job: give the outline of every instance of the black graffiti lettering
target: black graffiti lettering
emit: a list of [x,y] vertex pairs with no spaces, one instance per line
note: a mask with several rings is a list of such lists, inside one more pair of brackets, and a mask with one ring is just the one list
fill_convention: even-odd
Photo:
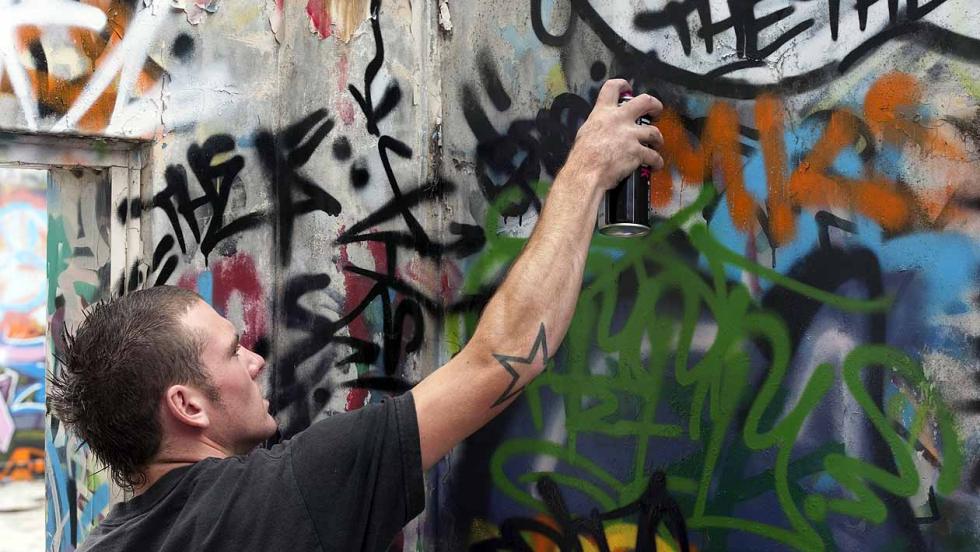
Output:
[[[477,141],[475,164],[478,187],[488,202],[498,204],[504,217],[520,217],[533,208],[540,212],[541,203],[531,185],[544,174],[555,178],[568,156],[579,128],[592,111],[592,100],[570,93],[564,93],[556,97],[549,108],[539,110],[533,119],[515,119],[510,123],[506,134],[500,134],[494,127],[487,112],[480,104],[474,85],[466,84],[461,87],[461,101],[465,118]],[[496,108],[497,103],[505,104],[502,98],[506,96],[494,69],[481,68],[481,75],[488,73],[487,94]],[[686,129],[695,137],[703,135],[706,118],[692,118],[684,116],[682,120]],[[759,130],[745,125],[739,125],[739,134],[749,140],[759,141]],[[501,204],[498,197],[515,188],[521,191],[520,198]],[[757,147],[743,141],[740,145],[742,155],[748,158],[756,152]],[[600,67],[595,70],[601,79],[606,70]],[[481,63],[489,64],[488,59],[481,57]]]
[[[187,151],[187,162],[203,193],[192,199],[185,167],[176,164],[168,166],[165,171],[165,187],[153,197],[149,207],[161,209],[167,217],[177,244],[184,255],[188,253],[188,241],[185,237],[181,220],[187,226],[193,238],[193,243],[199,244],[206,263],[212,251],[219,242],[233,235],[258,226],[264,222],[266,216],[261,213],[251,213],[226,223],[225,214],[231,190],[244,166],[244,158],[240,155],[235,155],[220,163],[212,164],[215,158],[235,151],[234,139],[228,135],[221,134],[210,137],[202,145],[192,144]],[[137,201],[121,204],[116,215],[123,221],[127,216],[138,217],[146,207]],[[208,220],[203,236],[199,220]]]
[[188,149],[187,158],[190,167],[205,193],[196,203],[200,204],[205,202],[211,206],[212,212],[211,219],[200,245],[206,263],[211,251],[219,242],[230,236],[258,226],[263,222],[264,216],[257,213],[247,214],[227,224],[223,221],[232,186],[244,166],[244,159],[238,154],[221,163],[213,166],[212,162],[216,156],[235,150],[234,139],[226,135],[219,135],[210,138],[201,146],[194,144]]
[[564,31],[561,35],[553,35],[547,30],[543,21],[542,12],[542,0],[531,0],[531,22],[532,28],[537,36],[544,44],[555,47],[564,45],[569,38],[576,20],[573,13],[570,13],[568,22]]
[[712,21],[710,6],[706,0],[688,0],[684,2],[669,2],[663,10],[639,12],[634,20],[634,25],[640,30],[655,30],[669,26],[673,27],[684,50],[685,54],[690,55],[692,51],[691,36],[688,19],[691,14],[697,13],[701,26],[696,35],[704,41],[706,53],[713,52],[713,38],[732,28],[736,37],[736,50],[738,57],[757,61],[764,59],[810,27],[815,23],[813,19],[807,19],[780,34],[764,47],[760,48],[758,44],[760,32],[790,17],[795,11],[794,6],[787,6],[760,16],[756,14],[756,6],[761,0],[739,1],[728,1],[730,16],[717,22]]
[[899,23],[879,33],[858,46],[841,61],[838,66],[838,72],[845,73],[849,68],[887,42],[903,36],[931,49],[937,49],[941,47],[944,56],[958,58],[967,62],[976,64],[980,63],[980,40],[973,38],[952,33],[931,23],[919,21],[908,21]]
[[[330,278],[325,274],[299,274],[286,282],[282,295],[284,317],[286,329],[303,332],[303,336],[294,340],[288,351],[277,356],[273,376],[274,381],[273,395],[270,401],[272,410],[276,412],[284,410],[290,405],[303,400],[311,386],[308,382],[320,381],[322,376],[301,380],[297,375],[297,369],[300,364],[318,354],[330,341],[339,327],[335,321],[304,306],[301,301],[307,294],[328,289]],[[307,409],[297,408],[288,418],[288,423],[280,428],[282,437],[287,438],[308,426],[312,419]],[[322,403],[327,403],[328,395],[322,397]],[[318,366],[317,371],[322,373],[326,371]]]
[[480,76],[485,84],[487,94],[497,111],[505,111],[511,107],[512,101],[504,88],[489,51],[490,50],[484,49],[478,55],[477,63]]
[[[866,28],[869,10],[869,8],[879,3],[882,0],[856,0],[854,7],[858,13],[860,30],[864,31]],[[889,19],[891,23],[895,23],[899,15],[899,0],[887,0],[887,4],[889,15]],[[915,0],[911,0],[908,5],[911,14],[914,10],[912,6],[916,3]],[[941,2],[946,0],[939,0]]]
[[685,0],[668,2],[663,10],[639,12],[634,19],[634,25],[640,30],[655,30],[667,27],[673,27],[684,50],[685,54],[690,55],[692,51],[691,34],[688,24],[688,17],[696,12],[701,22],[702,32],[698,35],[704,40],[706,52],[711,53],[713,49],[713,38],[719,31],[708,32],[703,29],[715,29],[712,23],[711,10],[708,0]]
[[[506,217],[521,217],[531,208],[540,211],[541,203],[531,185],[544,172],[553,178],[566,160],[578,130],[591,111],[591,102],[574,94],[564,93],[555,98],[550,108],[539,110],[534,119],[514,119],[505,134],[499,133],[494,127],[487,112],[480,104],[479,96],[474,86],[465,84],[460,92],[464,116],[470,129],[478,141],[476,156],[476,172],[478,187],[490,203],[496,202],[499,196],[515,188],[521,192],[520,198],[512,200],[502,207],[501,214]],[[510,107],[510,99],[503,87],[499,76],[487,52],[480,55],[480,73],[492,104],[500,112]]]
[[[337,243],[342,244],[373,241],[383,243],[388,246],[408,247],[427,257],[440,258],[448,252],[462,257],[478,251],[483,245],[483,232],[478,226],[455,223],[450,223],[449,232],[460,237],[452,243],[442,243],[433,241],[424,230],[409,209],[424,202],[443,198],[455,190],[455,185],[447,181],[440,180],[412,190],[387,202],[374,212],[352,226],[338,237]],[[363,233],[370,228],[398,217],[400,215],[408,228],[408,232],[386,231]]]
[[389,115],[396,107],[402,96],[400,87],[395,83],[390,83],[386,89],[378,106],[373,103],[371,89],[374,81],[379,73],[384,61],[384,44],[380,24],[379,16],[381,0],[372,0],[370,8],[373,35],[376,49],[375,55],[366,67],[363,93],[351,83],[348,87],[349,91],[359,105],[367,120],[367,129],[369,133],[376,136],[380,134],[377,124]]
[[656,548],[656,533],[662,522],[677,542],[680,551],[686,552],[690,550],[685,520],[679,506],[666,489],[666,474],[658,470],[652,475],[644,492],[638,499],[620,508],[604,513],[593,510],[588,517],[577,517],[571,514],[556,482],[548,476],[541,477],[536,484],[537,491],[558,528],[552,527],[536,519],[516,517],[507,519],[500,525],[501,537],[485,540],[474,544],[468,549],[472,552],[488,552],[502,550],[525,552],[533,551],[524,538],[523,533],[535,534],[546,539],[561,552],[581,552],[580,536],[593,541],[601,552],[610,552],[610,548],[603,526],[603,522],[638,515],[637,534],[634,550],[638,552],[654,552]]
[[150,265],[146,266],[142,261],[136,260],[129,269],[127,275],[120,279],[116,291],[117,296],[149,286],[150,287],[166,284],[175,272],[179,262],[178,256],[174,251],[176,242],[172,234],[165,234],[154,249]]
[[[837,59],[794,75],[783,77],[774,82],[753,82],[727,75],[735,71],[765,65],[764,60],[802,39],[802,34],[816,24],[815,18],[807,18],[793,24],[787,19],[796,12],[796,6],[788,5],[760,15],[755,14],[757,0],[726,0],[730,16],[718,21],[712,20],[709,0],[677,0],[666,3],[662,9],[641,11],[633,18],[633,28],[642,31],[654,31],[669,27],[673,28],[678,42],[688,56],[694,52],[694,35],[704,42],[706,52],[713,52],[713,38],[730,30],[735,34],[738,59],[720,65],[702,73],[682,67],[657,50],[640,51],[609,25],[588,0],[571,0],[573,15],[569,28],[573,28],[575,14],[591,28],[614,56],[615,63],[627,74],[656,74],[658,79],[676,84],[685,88],[737,99],[751,99],[765,92],[813,90],[832,81],[885,43],[899,37],[972,63],[980,63],[980,41],[921,20],[949,0],[935,0],[922,4],[917,0],[906,0],[904,14],[898,0],[888,0],[889,22],[848,51],[843,49]],[[868,13],[881,0],[859,0],[853,4],[844,3],[844,11],[839,0],[825,0],[830,38],[835,41],[840,39],[840,23],[844,18],[856,15],[863,33],[867,27]],[[533,26],[538,39],[547,46],[562,47],[570,38],[566,32],[558,41],[542,27]],[[759,33],[781,21],[788,27],[764,45],[758,44]],[[692,17],[696,17],[699,27],[696,34],[690,26]],[[540,4],[532,0],[532,16]]]
[[195,41],[188,33],[180,33],[176,38],[171,46],[170,53],[183,63],[187,63],[190,59],[194,52],[195,46]]
[[341,213],[341,204],[317,183],[297,171],[307,163],[334,126],[333,120],[328,118],[326,109],[319,109],[277,134],[267,130],[260,130],[256,135],[255,142],[261,164],[269,181],[276,214],[275,232],[280,264],[285,267],[291,262],[293,234],[296,218],[319,210],[333,217]]
[[[224,214],[233,183],[244,166],[244,157],[236,155],[213,167],[211,163],[215,156],[235,151],[234,139],[227,135],[217,135],[206,140],[203,146],[191,145],[187,153],[187,162],[205,194],[191,201],[187,189],[186,174],[182,166],[171,167],[167,173],[167,188],[154,201],[155,205],[169,206],[169,195],[173,195],[177,202],[178,209],[193,234],[195,241],[199,243],[206,262],[210,253],[218,241],[233,233],[258,224],[261,220],[255,215],[243,217],[227,228],[224,227]],[[202,238],[196,222],[196,211],[205,206],[211,207],[211,218],[206,231]],[[177,223],[174,228],[178,235],[182,252],[187,252]],[[167,211],[173,224],[172,211]]]
[[165,172],[165,188],[155,196],[152,206],[162,209],[170,221],[172,229],[182,252],[186,254],[187,248],[180,222],[180,217],[184,218],[195,237],[199,237],[199,232],[193,207],[187,187],[186,169],[178,165],[170,165]]
[[[518,129],[526,129],[529,124],[515,121],[506,135],[499,134],[493,126],[486,113],[479,104],[475,91],[470,86],[463,86],[461,99],[465,118],[471,130],[478,140],[477,153],[477,182],[480,189],[489,202],[494,203],[499,195],[512,188],[518,188],[522,194],[521,199],[511,201],[500,210],[504,216],[522,216],[532,205],[537,212],[541,210],[541,204],[529,183],[538,178],[540,171],[539,160],[536,153],[540,145],[532,138],[520,136]],[[495,184],[492,174],[503,174],[508,176],[502,185]]]
[[819,229],[819,242],[822,247],[826,248],[831,246],[830,233],[829,228],[832,227],[840,229],[851,234],[857,233],[857,225],[851,221],[838,217],[827,211],[818,211],[815,216]]
[[[181,164],[168,165],[164,173],[165,187],[146,205],[137,200],[121,203],[115,214],[121,222],[140,217],[146,209],[161,209],[170,223],[170,231],[161,238],[154,250],[150,264],[137,260],[121,278],[116,292],[120,295],[147,285],[155,286],[167,283],[178,267],[179,258],[174,246],[185,256],[193,245],[197,244],[207,266],[212,251],[223,240],[261,225],[268,219],[268,212],[255,212],[246,214],[233,220],[226,221],[226,212],[232,188],[237,182],[245,163],[242,155],[233,155],[217,164],[214,159],[236,151],[235,141],[229,134],[220,134],[209,137],[201,144],[192,144],[187,151],[187,163],[201,191],[201,195],[192,198],[187,171]],[[184,225],[191,234],[185,237]],[[201,221],[205,221],[203,231]]]
[[[411,211],[414,207],[441,200],[457,189],[452,182],[440,179],[403,191],[391,163],[391,154],[403,159],[412,159],[413,151],[409,145],[394,137],[380,132],[378,124],[397,109],[402,97],[397,82],[389,83],[379,103],[375,104],[371,91],[383,65],[385,52],[379,17],[380,1],[374,0],[371,5],[373,35],[376,43],[376,53],[366,68],[361,89],[351,83],[349,90],[366,118],[368,132],[378,137],[378,154],[392,198],[379,208],[351,226],[337,238],[336,244],[374,243],[382,245],[386,269],[380,272],[351,264],[343,268],[352,277],[366,278],[373,281],[368,293],[337,322],[330,335],[336,334],[336,329],[348,327],[363,314],[369,305],[380,300],[382,315],[382,346],[353,337],[333,337],[332,342],[352,347],[355,351],[335,364],[359,363],[374,364],[380,356],[383,374],[367,373],[343,385],[399,393],[412,385],[397,375],[403,356],[417,351],[423,342],[425,331],[424,311],[437,316],[446,311],[447,307],[413,287],[396,274],[399,248],[407,248],[422,256],[439,261],[446,253],[462,257],[478,251],[484,244],[483,231],[479,226],[450,222],[449,230],[457,239],[443,243],[431,238]],[[368,177],[362,163],[352,165],[352,181],[356,189],[366,185]],[[405,230],[371,231],[376,226],[400,218]],[[335,157],[347,159],[350,154],[341,143],[335,150]],[[401,294],[401,298],[391,298],[391,291]]]

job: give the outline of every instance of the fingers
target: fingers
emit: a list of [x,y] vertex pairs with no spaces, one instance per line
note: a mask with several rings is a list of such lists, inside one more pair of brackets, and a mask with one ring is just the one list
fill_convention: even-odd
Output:
[[662,133],[656,126],[648,125],[637,125],[636,130],[636,135],[640,143],[645,146],[650,148],[659,149],[664,145],[664,139]]
[[656,150],[645,147],[641,147],[639,153],[643,165],[647,166],[651,169],[655,171],[662,169],[664,165],[664,161],[661,155]]
[[644,115],[649,115],[655,119],[661,113],[663,106],[661,102],[655,98],[647,94],[640,94],[620,107],[631,119],[637,119]]
[[623,92],[631,92],[631,87],[627,81],[623,79],[610,79],[605,82],[599,92],[596,103],[598,105],[617,106],[619,98]]
[[636,129],[636,137],[641,146],[638,155],[640,157],[642,164],[647,166],[654,170],[660,170],[665,165],[662,156],[658,151],[664,144],[664,139],[662,133],[656,126],[648,125],[638,125]]

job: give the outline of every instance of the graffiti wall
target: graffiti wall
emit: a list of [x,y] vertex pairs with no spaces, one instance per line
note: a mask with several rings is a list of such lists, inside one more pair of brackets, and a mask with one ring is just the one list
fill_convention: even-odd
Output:
[[0,478],[4,481],[43,478],[45,329],[47,289],[45,283],[45,248],[47,231],[46,192],[47,175],[45,171],[24,169],[0,169],[0,286],[0,398],[0,460],[3,466]]
[[[6,2],[0,28],[0,127],[27,132],[133,137],[152,142],[138,199],[111,199],[103,176],[64,170],[48,193],[48,323],[72,325],[92,300],[166,282],[194,289],[241,329],[243,342],[269,357],[272,404],[284,439],[326,416],[408,390],[466,344],[482,308],[537,221],[537,215],[603,80],[620,75],[664,100],[665,169],[650,181],[655,230],[642,240],[594,239],[583,290],[569,335],[548,369],[509,410],[434,468],[427,481],[427,511],[398,537],[394,549],[453,550],[709,550],[971,550],[978,547],[980,514],[978,230],[980,8],[972,0],[806,1],[737,2],[717,0],[622,2],[520,0],[492,3],[382,1],[50,0]],[[114,500],[103,475],[56,419],[48,422],[49,548],[73,551]],[[141,253],[118,269],[107,261],[112,230],[139,219]]]
[[[77,169],[51,169],[47,192],[48,218],[46,297],[48,329],[49,368],[53,373],[61,369],[57,360],[64,349],[63,328],[75,328],[82,319],[87,306],[109,296],[110,241],[109,232],[109,180],[107,171]],[[45,435],[44,450],[46,461],[46,538],[49,548],[57,550],[73,550],[102,518],[110,504],[111,489],[108,474],[89,454],[86,445],[49,412]]]
[[[536,0],[513,6],[473,7],[454,19],[455,31],[475,46],[445,54],[458,80],[444,86],[449,143],[447,173],[472,181],[482,200],[468,204],[475,219],[482,220],[488,243],[464,269],[464,294],[490,284],[514,256],[603,79],[621,75],[664,100],[665,170],[652,177],[650,202],[656,219],[651,235],[638,241],[594,239],[583,291],[568,338],[547,372],[527,388],[523,401],[457,451],[431,503],[439,549],[510,550],[650,549],[653,534],[666,547],[703,550],[965,550],[977,547],[977,234],[979,28],[971,19],[978,8],[971,2],[552,2]],[[469,314],[447,324],[448,335],[470,335],[476,318]]]

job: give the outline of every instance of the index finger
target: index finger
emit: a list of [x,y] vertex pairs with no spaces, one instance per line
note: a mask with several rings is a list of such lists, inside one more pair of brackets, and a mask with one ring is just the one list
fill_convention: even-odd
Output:
[[616,106],[622,93],[632,91],[630,84],[625,79],[610,79],[605,82],[599,92],[596,103],[598,105],[607,105]]
[[661,113],[663,106],[659,100],[647,94],[640,94],[624,104],[621,108],[633,119],[638,119],[643,115],[647,114],[655,118]]

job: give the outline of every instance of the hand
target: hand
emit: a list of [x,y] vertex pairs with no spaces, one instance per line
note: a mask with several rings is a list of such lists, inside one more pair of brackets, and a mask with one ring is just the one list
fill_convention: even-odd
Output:
[[664,108],[660,101],[650,95],[641,94],[619,107],[618,102],[621,93],[632,91],[626,80],[612,78],[603,84],[594,107],[586,122],[578,130],[575,142],[565,165],[594,176],[600,189],[604,191],[613,187],[641,165],[645,165],[654,170],[662,169],[664,162],[657,149],[663,146],[663,136],[655,125],[638,125],[635,121],[645,114],[655,119]]

